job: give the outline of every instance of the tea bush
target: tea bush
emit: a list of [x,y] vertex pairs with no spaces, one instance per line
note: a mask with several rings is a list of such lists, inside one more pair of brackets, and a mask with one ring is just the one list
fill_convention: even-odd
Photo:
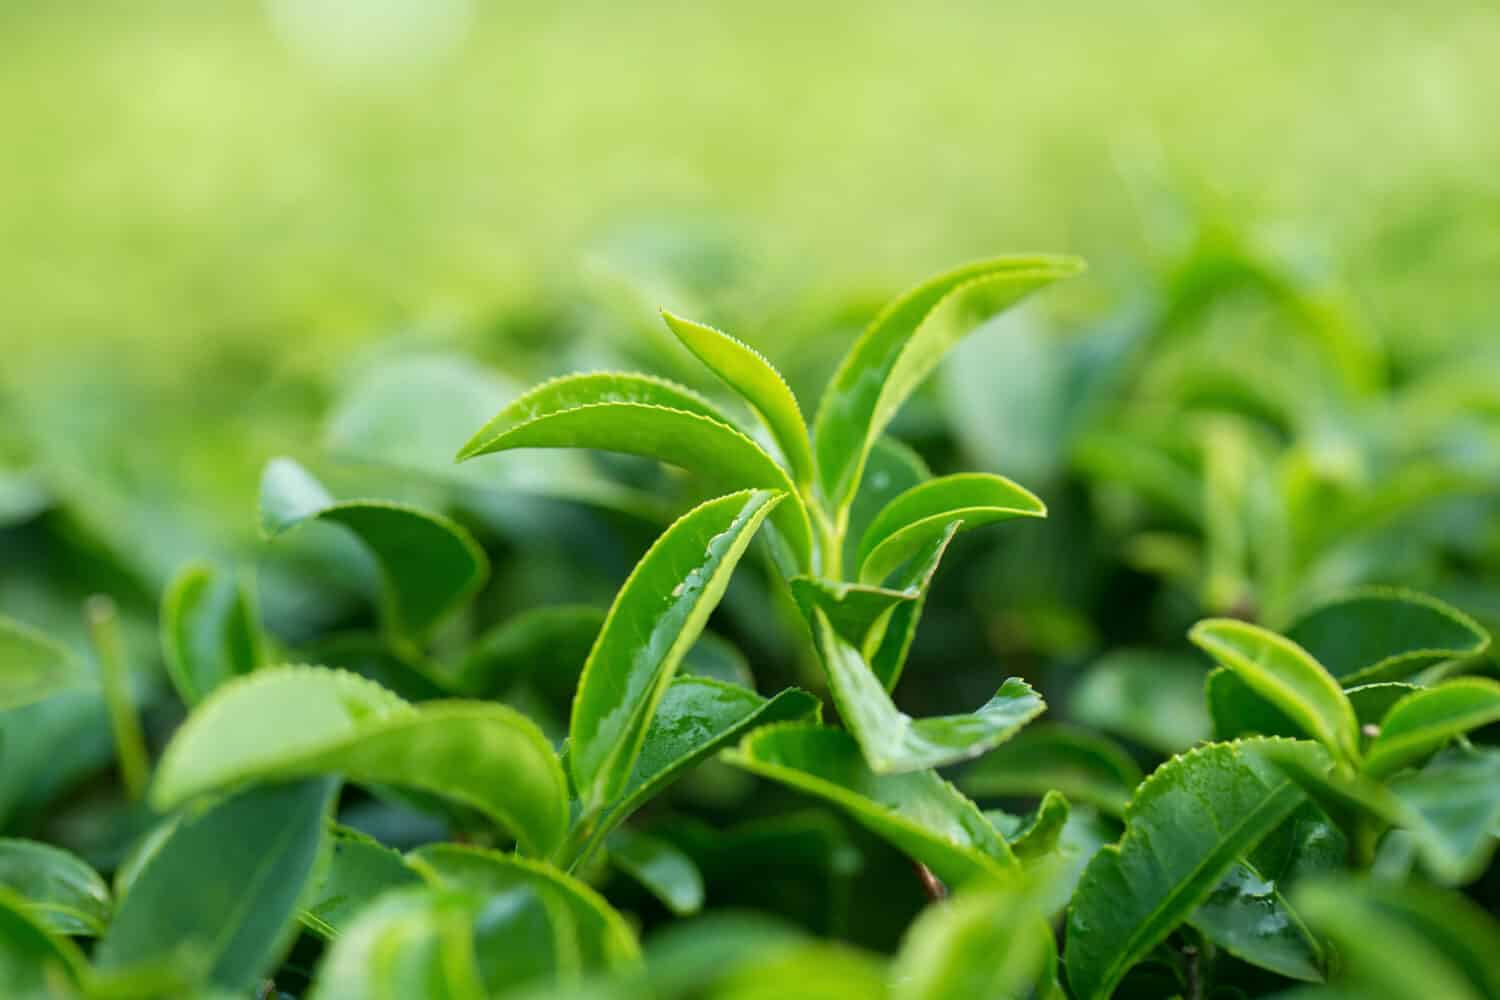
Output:
[[[1056,338],[1022,300],[1083,270],[1075,258],[1036,255],[978,261],[918,284],[875,315],[828,377],[810,427],[788,379],[742,340],[664,311],[665,339],[634,342],[638,361],[698,382],[587,367],[520,392],[472,357],[428,351],[373,358],[330,403],[325,448],[267,464],[259,492],[260,549],[205,554],[177,570],[158,602],[110,539],[132,509],[29,471],[0,479],[0,528],[15,568],[46,566],[0,628],[0,976],[9,997],[159,997],[979,997],[1500,997],[1491,859],[1500,823],[1500,684],[1487,676],[1497,557],[1495,386],[1477,369],[1403,368],[1335,302],[1255,255],[1198,247],[1154,303],[1087,337]],[[1020,457],[1030,488],[992,471],[964,471],[959,456]],[[80,634],[46,635],[26,611],[72,607]],[[800,386],[828,366],[813,358],[791,373]],[[938,396],[928,379],[955,349]]]

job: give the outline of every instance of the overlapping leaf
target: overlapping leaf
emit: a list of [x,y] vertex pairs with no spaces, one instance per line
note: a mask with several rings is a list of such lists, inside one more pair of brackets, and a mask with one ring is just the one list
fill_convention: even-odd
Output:
[[321,958],[310,997],[314,1000],[399,1000],[410,997],[432,997],[447,1000],[485,1000],[472,928],[473,902],[464,892],[415,887],[391,892],[363,911]]
[[421,879],[405,862],[401,854],[354,830],[336,825],[329,830],[330,856],[308,895],[300,915],[304,925],[322,938],[333,940],[350,927],[363,909],[388,890],[420,884]]
[[319,774],[341,774],[353,781],[391,784],[435,794],[478,810],[508,828],[526,851],[545,856],[561,842],[567,826],[566,781],[557,758],[539,730],[522,715],[502,705],[474,702],[430,702],[414,707],[372,683],[348,673],[309,667],[268,668],[220,688],[193,712],[163,753],[152,791],[152,802],[164,810],[200,794],[243,783]]
[[263,662],[263,638],[251,588],[245,582],[227,578],[209,564],[199,563],[187,566],[169,583],[161,604],[161,645],[169,677],[185,705],[193,706],[223,682],[250,672]]
[[849,813],[851,817],[923,863],[951,886],[975,880],[1000,880],[1016,870],[1016,861],[1003,839],[972,802],[930,770],[880,776],[869,769],[854,738],[839,730],[804,723],[766,726],[750,734],[724,758],[739,767],[832,802]]
[[108,887],[94,869],[71,852],[36,841],[0,837],[0,886],[12,893],[38,922],[58,935],[97,936],[103,932],[110,919],[112,904]]
[[1379,734],[1371,744],[1362,766],[1365,772],[1375,777],[1388,775],[1432,753],[1453,737],[1500,720],[1500,683],[1484,678],[1461,678],[1411,693],[1394,705],[1381,721]]
[[1127,753],[1104,737],[1065,724],[1043,723],[1029,727],[1006,745],[1004,751],[989,755],[964,772],[958,783],[967,793],[980,797],[1041,797],[1051,790],[1058,790],[1072,801],[1088,803],[1113,816],[1123,815],[1127,803],[1142,778],[1141,770]]
[[1472,619],[1443,602],[1416,592],[1386,588],[1358,588],[1310,611],[1291,626],[1287,636],[1308,651],[1344,686],[1408,678],[1424,669],[1451,660],[1471,658],[1485,652],[1491,639],[1486,631]]
[[697,638],[727,586],[733,570],[761,523],[784,495],[754,489],[704,503],[675,522],[649,550],[621,588],[586,663],[575,698],[570,729],[570,764],[577,790],[587,809],[595,811],[621,795],[632,773],[654,711],[670,683],[680,662]]
[[652,893],[676,916],[687,916],[700,911],[704,901],[704,887],[702,875],[690,857],[667,841],[635,830],[618,829],[607,840],[610,863]]

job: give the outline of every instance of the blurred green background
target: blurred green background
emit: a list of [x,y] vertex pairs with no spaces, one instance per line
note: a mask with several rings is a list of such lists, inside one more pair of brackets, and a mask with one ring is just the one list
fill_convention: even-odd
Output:
[[188,554],[235,549],[252,536],[255,475],[270,454],[315,452],[323,420],[348,374],[378,351],[455,347],[522,382],[572,366],[640,359],[660,304],[716,321],[766,350],[807,393],[878,303],[923,276],[973,256],[1038,250],[1082,253],[1094,269],[1043,304],[1059,337],[1082,336],[1214,264],[1217,247],[1290,273],[1380,357],[1381,379],[1494,348],[1500,222],[1499,9],[1476,2],[1306,4],[858,2],[488,4],[465,0],[71,3],[14,0],[0,8],[0,116],[6,136],[0,156],[1,458],[10,470],[7,504],[58,503],[152,592]]

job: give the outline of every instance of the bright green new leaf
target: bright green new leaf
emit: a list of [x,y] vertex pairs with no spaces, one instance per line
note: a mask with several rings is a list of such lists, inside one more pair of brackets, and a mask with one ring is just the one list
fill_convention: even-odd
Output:
[[183,702],[190,707],[227,680],[250,672],[263,662],[263,640],[252,588],[245,582],[227,577],[205,562],[186,565],[169,584],[162,600],[160,627],[162,651],[170,679]]
[[963,892],[926,908],[911,926],[891,967],[892,996],[901,1000],[956,1000],[963,997],[979,1000],[1005,1000],[1035,995],[1033,989],[1044,994],[1043,981],[1056,967],[1056,944],[1044,913],[1032,893],[1015,890],[1000,892],[988,888]]
[[858,569],[858,546],[873,521],[889,502],[902,493],[932,478],[932,473],[926,463],[916,451],[897,438],[885,434],[876,440],[868,457],[864,474],[849,510],[842,566]]
[[838,805],[857,821],[922,863],[952,887],[974,880],[1003,880],[1016,870],[1017,864],[1005,841],[973,803],[931,770],[885,775],[871,772],[852,736],[839,730],[809,724],[784,724],[760,728],[743,739],[738,748],[724,755],[730,763]]
[[885,963],[877,956],[841,943],[813,939],[801,945],[778,949],[769,957],[742,965],[723,979],[711,996],[716,1000],[785,1000],[790,997],[817,1000],[886,1000],[890,995]]
[[[999,258],[967,264],[913,288],[888,305],[856,341],[828,385],[814,424],[814,447],[822,493],[834,513],[846,509],[861,480],[869,449],[911,394],[955,344],[984,321],[1011,306],[1036,289],[1081,272],[1083,265],[1077,258],[1053,256]],[[954,317],[940,306],[973,292],[983,292],[983,303],[966,322],[953,322]]]
[[552,380],[520,397],[482,428],[458,454],[459,461],[514,448],[586,448],[648,456],[704,476],[712,488],[733,490],[750,487],[783,492],[793,498],[772,518],[800,567],[811,566],[812,538],[807,512],[787,472],[756,444],[708,404],[682,389],[657,379],[630,375],[578,375]]
[[[1301,739],[1303,729],[1276,706],[1258,694],[1238,675],[1224,667],[1216,667],[1209,673],[1205,686],[1206,700],[1215,740],[1226,741],[1249,735],[1282,736]],[[1377,682],[1346,689],[1345,694],[1361,727],[1377,726],[1392,706],[1403,697],[1420,689],[1414,685],[1397,682]]]
[[333,940],[348,929],[364,908],[389,889],[419,884],[422,880],[406,863],[401,854],[352,829],[335,825],[330,830],[331,852],[325,866],[306,898],[300,917],[306,928],[326,940]]
[[1281,824],[1305,799],[1300,789],[1259,756],[1259,749],[1276,741],[1252,740],[1201,747],[1168,761],[1140,786],[1126,811],[1126,832],[1119,844],[1101,849],[1085,871],[1069,912],[1065,962],[1072,991],[1081,1000],[1107,999],[1127,972],[1207,900],[1238,860]]
[[86,970],[87,960],[72,943],[49,929],[41,918],[23,900],[4,887],[0,887],[0,988],[6,997],[46,1000],[59,996],[67,998]]
[[574,703],[570,728],[570,765],[578,793],[588,810],[596,810],[621,795],[630,776],[656,708],[687,651],[697,639],[728,584],[733,571],[763,520],[785,495],[755,489],[711,500],[689,512],[667,529],[642,558],[619,591],[585,665]]
[[708,678],[680,676],[670,684],[653,716],[633,770],[620,796],[608,804],[589,834],[595,840],[607,834],[694,764],[747,732],[771,723],[817,720],[822,707],[816,698],[798,689],[785,689],[769,700],[747,689]]
[[94,954],[97,965],[106,970],[160,962],[179,963],[220,988],[246,991],[267,973],[291,941],[297,902],[312,874],[336,788],[335,781],[320,779],[258,787],[233,796],[179,823],[139,871]]
[[831,692],[842,719],[853,733],[870,768],[878,774],[902,773],[943,766],[978,757],[1004,742],[1046,709],[1041,697],[1025,682],[1016,678],[1007,679],[993,698],[974,713],[915,719],[899,711],[860,651],[835,630],[822,609],[814,609],[812,622],[815,641],[829,680]]
[[1494,958],[1500,951],[1500,927],[1479,907],[1455,893],[1440,893],[1427,887],[1345,879],[1302,886],[1294,895],[1299,909],[1320,932],[1332,939],[1339,949],[1345,973],[1339,983],[1351,986],[1353,995],[1394,1000],[1486,1000],[1500,995],[1500,969]]
[[1232,619],[1211,619],[1197,623],[1190,632],[1190,639],[1238,676],[1258,694],[1267,699],[1343,760],[1352,764],[1359,759],[1359,723],[1340,686],[1317,661],[1295,643],[1268,630]]
[[66,850],[32,840],[0,838],[0,887],[9,890],[43,926],[57,934],[80,936],[96,936],[103,933],[110,918],[112,906],[109,889],[100,875],[84,861]]
[[0,710],[16,708],[46,699],[57,693],[81,686],[84,682],[84,676],[77,662],[63,646],[54,642],[38,631],[20,622],[0,616]]
[[158,809],[169,809],[192,797],[245,782],[337,773],[354,782],[390,784],[432,793],[477,810],[509,829],[526,852],[545,856],[562,840],[567,824],[566,780],[555,754],[535,724],[506,706],[481,702],[439,701],[412,706],[374,684],[345,672],[312,667],[267,668],[221,687],[198,707],[171,740],[159,763],[151,798]]
[[1402,680],[1432,666],[1451,660],[1472,658],[1486,651],[1491,639],[1483,627],[1444,602],[1415,592],[1388,588],[1358,588],[1307,613],[1291,626],[1286,635],[1304,648],[1346,687],[1375,681]]
[[1389,775],[1431,754],[1453,737],[1500,720],[1500,683],[1486,678],[1460,678],[1410,694],[1395,704],[1381,722],[1379,734],[1370,745],[1363,766],[1365,773],[1377,778]]
[[271,538],[313,519],[343,525],[367,547],[378,566],[382,590],[382,612],[391,635],[407,642],[420,642],[476,594],[488,576],[489,568],[484,552],[465,529],[448,519],[405,504],[379,500],[335,501],[307,471],[288,458],[270,461],[262,477],[260,503],[262,528]]
[[698,912],[703,906],[705,890],[701,873],[688,855],[664,839],[623,827],[613,832],[606,842],[611,864],[653,894],[676,916],[687,916]]
[[635,935],[621,915],[591,887],[549,865],[493,851],[451,844],[438,844],[421,848],[409,855],[409,861],[430,884],[460,889],[486,897],[504,895],[523,890],[540,897],[554,925],[554,933],[563,935],[569,946],[560,952],[559,971],[567,975],[595,969],[634,969],[640,964],[640,950]]
[[1065,796],[1058,791],[1047,791],[1032,816],[1022,819],[1005,837],[1017,859],[1024,864],[1042,862],[1057,850],[1071,813],[1071,808]]
[[475,953],[472,925],[473,902],[466,893],[414,887],[387,894],[362,911],[349,928],[327,950],[317,968],[310,1000],[407,1000],[419,997],[437,1000],[485,1000]]
[[663,311],[664,322],[686,347],[753,408],[771,433],[788,465],[797,485],[805,494],[813,487],[814,467],[808,431],[797,400],[781,375],[760,353],[732,336],[707,326]]
[[981,473],[950,475],[925,482],[897,496],[882,509],[866,531],[859,548],[858,575],[863,583],[883,582],[891,572],[946,533],[950,524],[959,523],[961,530],[1020,517],[1046,517],[1046,505],[1033,494],[1004,477]]
[[1091,804],[1111,815],[1120,816],[1143,775],[1133,759],[1109,739],[1065,724],[1043,723],[1027,728],[998,752],[984,758],[962,774],[958,783],[966,793],[979,797],[1041,797],[1051,790],[1058,790],[1071,801]]

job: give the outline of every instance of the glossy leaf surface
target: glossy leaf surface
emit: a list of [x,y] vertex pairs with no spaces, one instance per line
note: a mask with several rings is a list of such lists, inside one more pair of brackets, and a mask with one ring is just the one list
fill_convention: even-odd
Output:
[[702,875],[690,857],[665,840],[630,829],[620,829],[609,835],[608,848],[610,863],[652,893],[676,916],[686,916],[698,912],[704,904],[704,888]]
[[110,919],[112,907],[109,889],[100,875],[84,861],[69,851],[36,841],[0,837],[0,887],[10,891],[42,926],[59,935],[94,936],[102,934]]
[[1376,777],[1388,775],[1429,755],[1453,737],[1500,720],[1500,684],[1486,678],[1460,678],[1410,694],[1395,704],[1381,721],[1379,734],[1370,745],[1363,767],[1366,773]]
[[1291,626],[1287,636],[1307,650],[1345,686],[1387,680],[1402,680],[1438,663],[1479,655],[1489,646],[1489,634],[1469,617],[1435,598],[1409,591],[1386,588],[1360,588],[1310,611]]

